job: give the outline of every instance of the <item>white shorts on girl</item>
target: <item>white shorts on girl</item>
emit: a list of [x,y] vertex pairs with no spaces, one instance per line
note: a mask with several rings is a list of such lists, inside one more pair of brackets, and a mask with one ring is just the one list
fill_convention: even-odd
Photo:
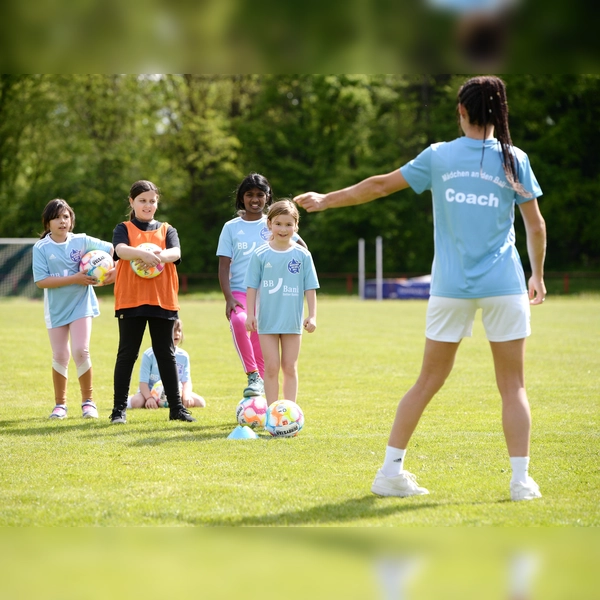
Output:
[[459,342],[463,337],[472,337],[472,329],[476,311],[482,308],[482,320],[487,338],[490,342],[499,342],[510,341],[525,338],[531,334],[530,317],[530,307],[528,293],[513,295],[509,295],[470,299],[463,299],[435,296],[429,297],[426,321],[426,337],[431,340],[445,342]]

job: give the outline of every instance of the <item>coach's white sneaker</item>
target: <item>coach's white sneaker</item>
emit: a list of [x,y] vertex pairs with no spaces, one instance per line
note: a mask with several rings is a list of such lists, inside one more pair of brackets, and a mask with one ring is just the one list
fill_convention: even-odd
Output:
[[527,481],[525,482],[518,481],[510,483],[510,493],[512,501],[530,500],[542,497],[539,487],[531,477],[527,476]]
[[385,476],[380,469],[376,475],[371,490],[374,494],[382,496],[391,496],[404,497],[429,494],[428,490],[417,485],[415,475],[406,471],[402,471],[399,475],[391,477]]

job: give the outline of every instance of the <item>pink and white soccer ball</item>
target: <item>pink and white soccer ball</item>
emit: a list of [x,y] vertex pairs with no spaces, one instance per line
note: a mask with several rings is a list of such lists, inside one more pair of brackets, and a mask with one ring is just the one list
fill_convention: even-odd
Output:
[[268,407],[266,399],[261,396],[252,396],[254,397],[243,398],[238,404],[236,410],[236,418],[239,424],[243,426],[249,426],[252,428],[261,428],[265,427],[267,409]]
[[80,259],[79,270],[97,279],[98,283],[93,285],[96,286],[103,285],[107,275],[108,271],[114,268],[114,262],[112,258],[107,252],[100,250],[92,250],[88,252]]
[[[148,279],[156,277],[162,273],[165,266],[163,262],[153,267],[143,268],[136,264],[136,260],[132,260],[130,263],[132,269],[140,277]],[[158,245],[147,242],[139,245],[136,248],[151,252],[161,251],[161,249]]]
[[265,429],[272,437],[295,437],[300,432],[304,425],[304,413],[298,404],[289,400],[278,400],[268,407],[266,418]]

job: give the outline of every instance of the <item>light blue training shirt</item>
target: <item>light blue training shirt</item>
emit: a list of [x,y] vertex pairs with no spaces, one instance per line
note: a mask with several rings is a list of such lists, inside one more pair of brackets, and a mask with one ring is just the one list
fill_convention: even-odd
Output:
[[[161,379],[159,369],[153,349],[150,347],[143,353],[140,368],[139,381],[147,383],[151,390],[155,383]],[[184,383],[191,380],[189,355],[184,349],[175,346],[175,355],[179,382]]]
[[[453,141],[433,144],[400,169],[408,184],[417,194],[431,189],[433,202],[435,252],[432,269],[431,295],[455,298],[476,298],[524,293],[527,289],[521,261],[515,245],[514,217],[516,205],[532,199],[519,196],[512,188],[506,179],[502,164],[500,143],[494,138],[486,140],[481,164],[483,141],[462,137]],[[513,146],[520,184],[537,199],[542,193],[526,154]]]
[[[32,264],[34,283],[50,277],[63,277],[76,274],[79,270],[79,264],[82,257],[90,250],[102,250],[109,253],[112,248],[112,244],[96,238],[88,236],[84,233],[76,234],[69,232],[66,241],[62,243],[57,243],[48,235],[36,242],[33,248],[33,257]],[[44,288],[44,311],[45,321],[47,329],[63,326],[85,317],[95,317],[100,314],[98,302],[93,286],[84,286],[76,284],[55,288]]]
[[[220,234],[216,255],[231,258],[230,273],[230,285],[231,291],[247,292],[244,280],[250,258],[256,248],[266,243],[271,238],[271,233],[267,226],[267,219],[266,215],[257,221],[247,221],[239,216],[225,223]],[[295,241],[300,237],[294,233],[293,240]]]
[[249,287],[257,289],[257,328],[259,334],[302,334],[302,328],[305,291],[320,288],[311,253],[300,245],[294,243],[291,248],[285,251],[273,250],[269,244],[262,245],[252,254],[244,282],[244,289]]
[[245,221],[242,217],[237,217],[225,223],[219,238],[216,256],[223,256],[231,258],[230,275],[230,286],[232,291],[239,291],[246,292],[244,281],[245,274],[252,254],[256,248],[264,244],[270,238],[271,233],[267,226],[267,219],[264,215],[259,221]]

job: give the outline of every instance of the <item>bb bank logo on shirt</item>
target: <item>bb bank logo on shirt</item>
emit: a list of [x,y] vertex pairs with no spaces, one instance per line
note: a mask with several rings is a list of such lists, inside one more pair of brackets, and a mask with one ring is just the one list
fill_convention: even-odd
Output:
[[271,233],[269,229],[266,226],[262,228],[260,232],[260,236],[263,240],[267,241],[270,239],[271,235]]
[[275,280],[263,280],[262,283],[263,288],[269,288],[268,291],[269,294],[273,294],[279,291],[282,286],[283,282],[283,278],[279,278],[275,284]]
[[488,195],[484,194],[480,195],[469,193],[458,192],[451,188],[448,188],[445,193],[445,197],[448,202],[464,203],[483,206],[498,207],[499,205],[499,198],[492,192]]
[[299,286],[291,286],[283,285],[283,278],[278,278],[277,283],[273,280],[262,280],[262,288],[268,288],[268,294],[274,294],[278,292],[282,289],[283,296],[299,296]]

